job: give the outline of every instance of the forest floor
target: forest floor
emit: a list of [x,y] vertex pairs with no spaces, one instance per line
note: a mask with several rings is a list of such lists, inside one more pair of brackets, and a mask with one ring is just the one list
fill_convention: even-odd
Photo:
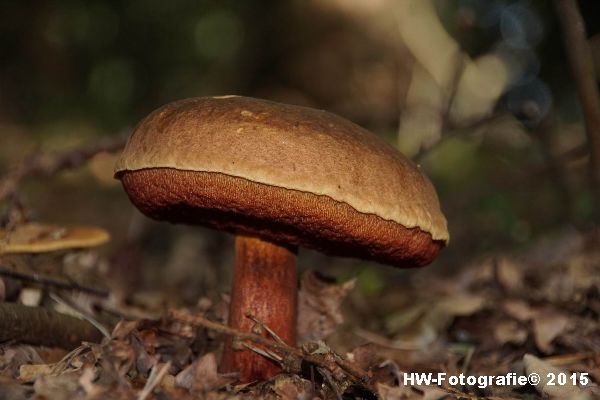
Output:
[[[75,310],[102,328],[105,337],[95,343],[87,342],[65,349],[20,343],[19,337],[6,341],[0,348],[0,398],[15,399],[144,399],[191,398],[223,399],[234,398],[311,399],[431,399],[454,398],[474,399],[555,398],[584,399],[600,397],[600,361],[600,235],[569,232],[557,238],[543,242],[520,254],[489,256],[473,262],[450,276],[424,272],[386,289],[380,296],[367,302],[352,296],[354,281],[332,283],[311,272],[304,273],[301,282],[298,332],[302,346],[294,350],[272,340],[260,343],[243,336],[256,346],[285,357],[282,363],[285,372],[267,381],[239,385],[234,374],[220,374],[217,368],[224,336],[231,333],[223,323],[226,319],[227,296],[216,302],[204,298],[192,309],[165,309],[148,300],[144,306],[126,305],[113,296],[99,300],[95,294],[72,290],[45,288],[42,292],[61,304],[63,310]],[[438,377],[438,373],[445,373],[443,382],[437,384],[407,380],[412,372]],[[475,376],[478,382],[449,382],[449,377]],[[533,375],[540,377],[537,384],[517,379]]]

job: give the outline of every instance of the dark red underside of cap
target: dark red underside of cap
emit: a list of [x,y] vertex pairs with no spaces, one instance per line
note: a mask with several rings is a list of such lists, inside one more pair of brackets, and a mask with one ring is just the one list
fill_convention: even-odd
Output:
[[249,180],[220,173],[186,171],[169,168],[151,168],[134,171],[125,171],[118,174],[131,201],[145,214],[152,218],[172,222],[208,226],[220,230],[258,236],[274,242],[304,246],[330,255],[360,258],[401,267],[418,267],[430,263],[445,244],[441,241],[432,240],[431,235],[416,228],[407,228],[397,223],[383,219],[375,215],[361,213],[345,203],[339,202],[325,196],[258,183]]

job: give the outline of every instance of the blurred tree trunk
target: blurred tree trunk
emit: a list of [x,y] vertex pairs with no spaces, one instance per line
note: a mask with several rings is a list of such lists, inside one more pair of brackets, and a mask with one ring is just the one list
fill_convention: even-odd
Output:
[[[595,203],[600,205],[600,97],[598,93],[598,85],[596,77],[590,48],[586,39],[584,22],[581,16],[576,0],[554,0],[559,20],[563,28],[565,44],[582,109],[585,121],[590,158],[590,175],[593,193],[595,197]],[[596,208],[594,213],[598,214],[600,210]]]

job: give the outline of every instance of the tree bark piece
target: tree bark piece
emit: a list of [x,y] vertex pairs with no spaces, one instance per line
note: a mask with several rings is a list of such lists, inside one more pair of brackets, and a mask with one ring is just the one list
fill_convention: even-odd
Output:
[[[296,249],[286,247],[253,237],[236,236],[236,257],[229,317],[229,327],[245,332],[252,332],[256,324],[248,315],[252,316],[276,333],[286,343],[295,347],[296,339],[297,290],[296,265]],[[248,382],[267,379],[280,372],[281,368],[278,364],[248,349],[238,350],[230,337],[225,341],[225,348],[221,368],[223,372],[239,371],[241,382]]]
[[99,342],[102,338],[102,334],[92,325],[87,321],[40,307],[30,307],[13,303],[0,303],[0,342],[11,341],[29,344],[72,349],[80,345],[82,341]]

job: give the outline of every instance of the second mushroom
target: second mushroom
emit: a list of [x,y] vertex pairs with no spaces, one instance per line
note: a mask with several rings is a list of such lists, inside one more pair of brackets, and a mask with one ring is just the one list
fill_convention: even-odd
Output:
[[[324,111],[238,96],[219,96],[187,99],[171,103],[153,112],[137,126],[116,166],[116,172],[133,204],[150,217],[171,222],[202,225],[235,233],[235,268],[231,296],[229,324],[234,328],[249,332],[255,323],[246,315],[251,315],[263,322],[288,344],[296,345],[297,286],[296,259],[299,245],[331,255],[356,257],[401,267],[418,267],[430,263],[450,238],[433,185],[417,166],[375,135],[344,119]],[[225,348],[221,366],[221,371],[239,371],[241,383],[266,379],[281,371],[279,365],[247,349],[234,349],[230,339]]]

